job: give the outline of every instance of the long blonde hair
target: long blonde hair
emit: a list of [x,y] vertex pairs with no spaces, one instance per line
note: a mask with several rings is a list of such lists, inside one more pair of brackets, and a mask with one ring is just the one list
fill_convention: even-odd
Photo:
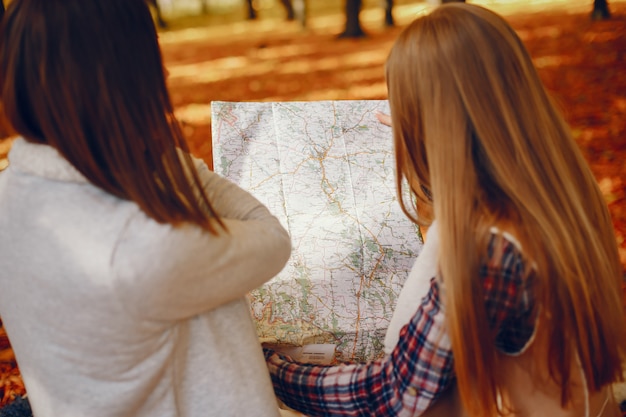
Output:
[[537,279],[537,301],[542,313],[541,330],[548,335],[546,364],[554,381],[561,386],[561,401],[564,406],[570,401],[570,366],[578,356],[591,392],[621,378],[626,342],[626,329],[621,297],[622,273],[611,218],[595,179],[571,135],[569,127],[551,101],[521,40],[503,18],[485,8],[460,3],[443,5],[412,23],[398,38],[387,61],[387,79],[396,153],[398,195],[407,181],[416,199],[401,202],[405,213],[419,224],[429,224],[433,214],[440,222],[440,270],[445,288],[445,306],[454,357],[457,381],[463,404],[471,415],[482,416],[506,413],[497,404],[497,393],[502,387],[497,375],[498,357],[485,312],[484,297],[478,271],[491,226],[497,225],[514,234],[520,240],[524,255]]

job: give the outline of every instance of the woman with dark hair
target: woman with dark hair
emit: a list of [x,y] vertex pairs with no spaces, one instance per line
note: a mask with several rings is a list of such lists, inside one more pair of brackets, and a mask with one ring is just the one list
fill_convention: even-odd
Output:
[[400,201],[405,212],[416,224],[427,226],[437,219],[437,264],[426,296],[414,298],[413,314],[399,333],[390,334],[398,340],[391,354],[370,363],[333,366],[303,365],[267,348],[266,358],[276,392],[287,405],[310,416],[490,416],[619,417],[619,413],[610,385],[622,380],[626,353],[626,327],[621,297],[622,273],[612,222],[599,186],[564,121],[545,89],[522,40],[502,17],[484,7],[450,2],[417,19],[402,32],[392,48],[386,67],[391,119],[380,118],[393,126],[398,196],[406,186],[414,198]]
[[190,155],[170,102],[155,28],[145,0],[13,0],[8,7],[0,31],[0,92],[6,115],[21,137],[14,142],[9,157],[10,165],[0,176],[0,314],[7,329],[35,416],[218,416],[235,415],[278,416],[278,410],[244,294],[279,273],[290,255],[290,238],[277,219],[251,195],[210,171],[206,164]]

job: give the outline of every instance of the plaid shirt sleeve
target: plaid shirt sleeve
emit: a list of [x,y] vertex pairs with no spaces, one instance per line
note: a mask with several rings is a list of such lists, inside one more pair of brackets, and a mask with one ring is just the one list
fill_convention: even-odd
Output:
[[[428,295],[423,299],[416,313],[401,332],[399,341],[391,355],[365,364],[344,364],[337,366],[306,365],[297,363],[266,348],[266,359],[276,394],[286,405],[309,416],[419,416],[450,386],[454,379],[453,358],[450,341],[445,328],[445,318],[440,299],[439,281],[433,277]],[[489,246],[488,259],[483,264],[480,271],[484,284],[485,304],[492,326],[502,325],[519,315],[518,310],[525,286],[520,267],[521,257],[516,247],[506,240],[493,237]],[[501,342],[508,347],[506,339],[509,333],[498,332],[497,345]],[[514,332],[516,336],[528,332]]]

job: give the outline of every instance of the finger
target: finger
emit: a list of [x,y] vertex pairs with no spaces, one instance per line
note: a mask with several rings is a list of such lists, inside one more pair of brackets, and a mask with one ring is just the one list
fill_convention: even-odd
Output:
[[392,123],[392,120],[390,115],[385,114],[381,112],[377,112],[376,115],[377,119],[383,124],[391,127]]

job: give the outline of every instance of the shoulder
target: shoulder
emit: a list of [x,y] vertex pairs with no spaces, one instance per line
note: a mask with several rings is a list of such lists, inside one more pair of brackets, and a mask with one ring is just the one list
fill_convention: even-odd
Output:
[[493,300],[499,302],[515,302],[517,297],[529,290],[532,279],[531,271],[518,240],[512,235],[494,228],[490,232],[487,242],[486,250],[479,264],[479,275],[482,280],[486,300]]
[[522,276],[527,269],[528,260],[527,260],[520,242],[514,235],[506,231],[501,230],[495,227],[491,227],[489,231],[489,235],[487,239],[487,244],[486,251],[481,263],[482,268],[487,268],[513,272]]
[[521,353],[531,341],[535,330],[537,314],[534,281],[534,274],[531,262],[525,257],[519,242],[513,235],[493,228],[490,233],[486,256],[481,263],[480,276],[482,280],[486,308],[491,328],[496,331],[495,342],[497,347],[501,352],[513,355]]

